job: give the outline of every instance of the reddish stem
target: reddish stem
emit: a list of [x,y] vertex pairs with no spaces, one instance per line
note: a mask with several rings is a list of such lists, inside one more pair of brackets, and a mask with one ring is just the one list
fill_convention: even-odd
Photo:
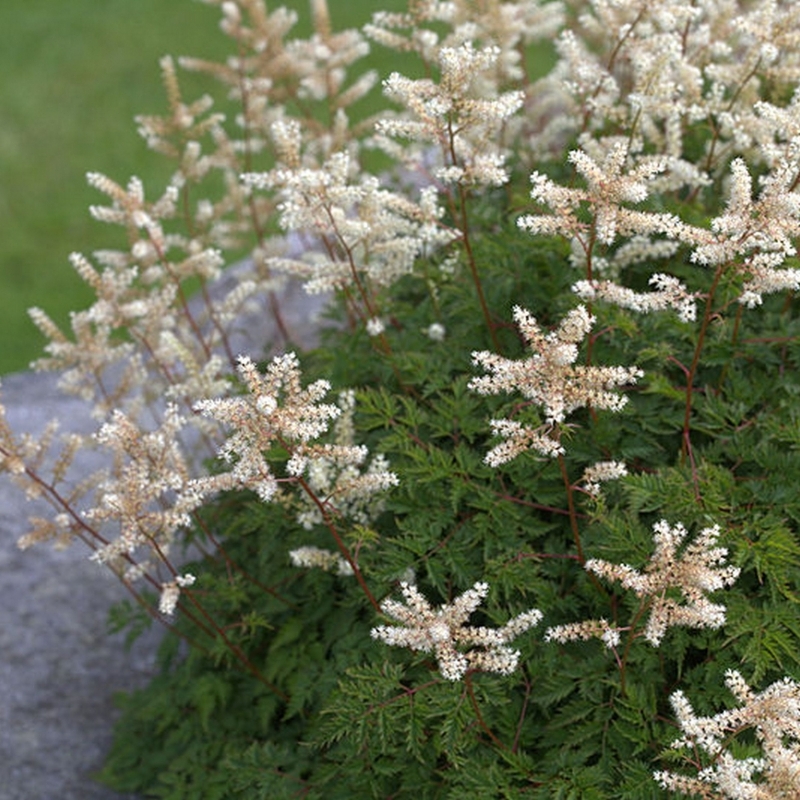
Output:
[[481,712],[475,696],[472,675],[472,671],[468,671],[464,677],[465,686],[474,712],[479,726],[489,737],[494,744],[501,750],[508,751],[509,749],[494,733],[489,727],[485,721]]
[[339,550],[352,569],[358,583],[370,603],[377,612],[381,613],[381,607],[369,588],[359,567],[340,535],[329,514],[325,504],[316,494],[303,477],[298,477],[298,483],[317,507],[321,514],[325,525],[331,534]]

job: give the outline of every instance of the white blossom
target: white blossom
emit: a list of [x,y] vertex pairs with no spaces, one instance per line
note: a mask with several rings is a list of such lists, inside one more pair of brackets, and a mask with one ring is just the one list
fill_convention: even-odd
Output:
[[607,620],[602,619],[592,620],[549,627],[545,633],[544,640],[561,643],[596,638],[600,639],[608,649],[613,649],[619,645],[620,639],[619,629],[609,624]]
[[672,276],[656,272],[648,281],[656,290],[652,292],[639,293],[609,281],[580,281],[575,283],[571,289],[584,301],[604,300],[622,308],[627,308],[641,313],[669,309],[674,309],[682,322],[692,322],[696,317],[696,308],[695,297],[689,293],[685,285]]
[[198,411],[232,428],[232,432],[219,451],[221,458],[231,466],[230,474],[239,486],[253,489],[264,502],[271,500],[277,491],[278,483],[265,454],[278,443],[290,446],[299,458],[305,454],[309,443],[328,430],[329,423],[341,413],[340,407],[319,402],[330,388],[327,381],[318,380],[305,388],[301,387],[299,361],[294,352],[273,358],[263,377],[249,357],[240,357],[238,364],[239,373],[248,391],[245,396],[201,400],[195,405]]
[[611,480],[615,480],[625,476],[628,474],[626,466],[623,463],[615,461],[600,461],[586,468],[583,475],[581,482],[585,491],[592,495],[598,495],[600,492],[600,484]]
[[371,630],[372,637],[391,645],[407,647],[413,650],[434,654],[443,677],[453,681],[461,679],[469,668],[508,675],[516,668],[520,653],[508,647],[508,643],[522,633],[538,624],[542,616],[538,610],[532,609],[512,619],[501,628],[471,627],[465,624],[488,594],[488,584],[479,582],[448,604],[434,610],[415,585],[403,582],[400,586],[406,604],[389,599],[383,601],[381,608],[386,615],[399,622],[401,626],[377,626]]
[[[296,474],[305,473],[307,484],[316,499],[323,503],[328,512],[345,517],[358,524],[370,525],[384,509],[382,494],[399,484],[398,476],[389,469],[389,462],[379,453],[367,462],[368,450],[365,446],[355,444],[354,416],[356,404],[354,392],[350,390],[339,394],[338,403],[341,413],[333,425],[334,444],[318,446],[305,452],[302,467]],[[305,529],[311,529],[314,525],[324,523],[323,514],[319,504],[306,494],[300,496],[301,509],[297,514],[297,520]]]
[[612,389],[634,382],[643,374],[638,368],[574,365],[578,355],[578,345],[588,334],[595,320],[583,305],[569,312],[555,331],[545,334],[530,313],[519,306],[514,306],[514,317],[527,344],[533,352],[528,359],[512,360],[487,351],[472,352],[473,362],[487,370],[490,375],[473,378],[468,386],[481,394],[519,391],[529,403],[543,408],[546,423],[540,428],[532,428],[513,420],[492,420],[493,429],[508,439],[487,455],[486,462],[494,465],[507,461],[526,449],[532,448],[546,455],[553,455],[563,451],[552,435],[557,432],[557,425],[576,409],[586,406],[614,411],[620,411],[628,400]]
[[303,546],[289,552],[290,560],[294,566],[306,568],[319,568],[328,572],[334,572],[341,576],[353,576],[353,570],[351,564],[338,553],[313,546]]
[[440,342],[444,341],[446,334],[446,327],[440,323],[433,323],[425,329],[424,332],[433,342]]
[[[695,753],[700,750],[709,763],[692,776],[670,771],[659,771],[654,774],[656,781],[667,790],[707,796],[713,791],[714,796],[730,800],[767,800],[800,796],[800,685],[789,677],[776,681],[761,692],[753,691],[738,671],[730,669],[725,674],[725,684],[739,702],[738,706],[707,717],[697,716],[683,692],[675,692],[669,697],[683,735],[671,744],[676,749],[690,748]],[[737,758],[730,748],[735,737],[751,729],[761,750],[761,756]]]
[[366,327],[367,333],[372,337],[378,336],[385,331],[385,324],[380,318],[374,317],[367,320]]
[[[609,580],[618,581],[648,603],[649,615],[643,635],[654,647],[659,645],[667,629],[674,626],[685,626],[699,628],[720,628],[725,622],[726,609],[723,605],[711,602],[707,594],[733,584],[740,573],[739,567],[722,566],[729,553],[726,548],[716,546],[721,531],[717,525],[702,530],[689,544],[683,545],[687,535],[687,529],[679,523],[671,527],[664,519],[654,525],[654,552],[642,571],[627,564],[617,564],[598,559],[588,559],[585,564],[585,569]],[[674,598],[671,590],[679,590],[681,601]]]
[[188,573],[176,576],[174,580],[162,584],[161,592],[159,602],[159,612],[164,615],[169,616],[173,615],[181,594],[181,588],[192,586],[196,580],[194,575]]

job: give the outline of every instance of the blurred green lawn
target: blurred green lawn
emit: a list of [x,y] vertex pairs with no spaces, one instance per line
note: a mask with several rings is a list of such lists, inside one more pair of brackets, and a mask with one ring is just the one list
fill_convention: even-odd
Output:
[[[40,354],[44,341],[27,316],[28,307],[42,306],[59,324],[66,323],[69,311],[86,307],[91,296],[69,266],[68,253],[122,246],[122,230],[90,219],[87,206],[104,198],[86,186],[85,172],[97,170],[124,184],[132,174],[141,177],[153,196],[160,193],[173,168],[166,160],[148,150],[136,133],[135,114],[160,113],[166,108],[157,60],[165,54],[223,58],[229,51],[227,38],[218,31],[219,9],[190,0],[0,0],[0,374],[23,369]],[[329,1],[335,28],[361,25],[376,8],[405,8],[403,0],[359,0],[355,2]],[[297,35],[308,31],[309,0],[267,3],[270,9],[284,4],[297,8],[301,17]],[[193,99],[203,91],[201,80],[185,76],[186,98]]]

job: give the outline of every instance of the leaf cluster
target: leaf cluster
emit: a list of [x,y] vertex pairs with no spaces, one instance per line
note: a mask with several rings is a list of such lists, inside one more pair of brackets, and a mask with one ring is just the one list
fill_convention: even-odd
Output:
[[[578,416],[568,431],[568,469],[574,482],[586,466],[610,453],[630,464],[632,473],[595,499],[576,493],[583,549],[594,557],[643,565],[652,549],[650,524],[660,518],[682,520],[690,529],[717,522],[743,576],[725,596],[730,622],[722,631],[674,630],[658,651],[631,633],[621,666],[599,641],[550,645],[530,631],[520,642],[525,667],[510,679],[477,674],[456,685],[441,679],[429,657],[381,648],[368,638],[374,617],[350,579],[290,567],[286,553],[303,535],[287,509],[258,505],[248,496],[230,495],[206,510],[205,524],[224,545],[225,558],[189,565],[200,576],[197,591],[229,641],[221,648],[218,634],[183,653],[165,647],[161,676],[125,700],[115,746],[101,777],[117,788],[165,798],[260,797],[539,797],[634,798],[662,796],[649,777],[674,735],[667,695],[679,686],[710,710],[730,702],[721,676],[735,665],[755,682],[800,671],[800,627],[796,622],[800,552],[795,531],[800,507],[789,488],[800,475],[796,406],[796,347],[775,354],[768,327],[792,337],[795,322],[778,307],[759,317],[757,338],[745,318],[733,349],[723,330],[713,338],[693,402],[693,464],[687,460],[678,434],[683,393],[673,361],[686,358],[683,324],[596,308],[607,330],[596,342],[597,358],[613,363],[645,363],[650,372],[623,414]],[[512,407],[513,401],[481,398],[468,390],[468,351],[490,346],[472,294],[461,280],[443,281],[437,288],[439,308],[449,327],[445,342],[432,342],[421,333],[433,307],[427,281],[408,279],[396,298],[398,325],[391,330],[392,362],[378,360],[369,337],[333,328],[321,348],[304,356],[305,371],[358,384],[358,437],[386,456],[401,479],[376,522],[349,535],[360,544],[360,566],[378,598],[388,595],[410,574],[429,597],[444,601],[485,578],[493,590],[483,621],[494,625],[534,604],[543,610],[548,626],[603,615],[635,626],[640,602],[614,587],[592,584],[577,562],[563,478],[555,461],[527,456],[494,471],[482,461],[491,441],[485,420]],[[502,236],[489,232],[476,243],[498,317],[519,295],[538,299],[541,287],[558,287],[559,246],[518,249],[501,246]],[[270,685],[255,680],[230,654],[231,642],[247,656]],[[508,352],[523,355],[522,344],[510,329],[504,332]],[[178,627],[196,638],[197,630],[182,617]],[[785,378],[776,386],[773,377],[777,365]],[[311,532],[324,545],[326,531]]]
[[[594,323],[576,364],[638,366],[644,373],[617,414],[586,404],[552,427],[565,454],[550,458],[528,451],[497,468],[487,464],[493,418],[548,425],[537,407],[515,394],[482,395],[470,388],[474,352],[490,351],[516,361],[535,357],[511,320],[514,305],[524,305],[544,332],[554,331],[578,302],[571,287],[582,274],[570,263],[570,244],[553,236],[531,237],[515,225],[523,200],[502,189],[452,191],[441,225],[460,226],[455,242],[423,257],[390,287],[364,285],[363,307],[344,290],[332,302],[320,346],[302,355],[303,379],[355,390],[354,440],[386,458],[399,481],[368,522],[347,520],[330,497],[315,497],[323,521],[308,528],[298,523],[291,486],[309,489],[292,470],[289,444],[270,453],[279,485],[289,487],[272,506],[245,492],[228,492],[204,507],[186,541],[194,545],[181,569],[198,579],[181,593],[180,614],[162,649],[159,673],[147,687],[120,699],[121,716],[113,749],[100,777],[112,787],[166,800],[228,798],[577,798],[627,800],[667,797],[651,776],[679,759],[669,746],[679,735],[670,696],[680,688],[700,713],[711,715],[732,702],[723,677],[734,668],[753,684],[800,676],[800,501],[794,488],[800,481],[800,323],[792,294],[769,296],[758,310],[739,305],[742,272],[699,268],[680,248],[658,268],[685,281],[698,302],[700,321],[681,320],[672,310],[641,314],[600,301],[589,304]],[[469,624],[495,629],[534,606],[545,615],[542,624],[518,637],[519,667],[509,676],[471,670],[459,682],[442,678],[433,652],[391,648],[369,633],[381,620],[379,602],[410,582],[437,608],[479,583],[492,590]],[[653,527],[663,520],[693,533],[718,525],[727,563],[741,570],[734,585],[711,596],[727,610],[723,627],[670,627],[658,648],[646,641],[645,625],[657,601],[682,601],[677,585],[655,598],[643,596],[584,568],[591,558],[645,572],[654,550]],[[717,191],[698,191],[690,211],[678,193],[650,202],[654,212],[681,207],[684,218],[703,226],[723,209]],[[353,576],[293,566],[289,551],[309,544],[346,557]],[[587,467],[611,460],[624,463],[628,474],[592,494],[582,480]],[[544,629],[599,621],[617,636],[559,638]],[[145,618],[121,606],[111,622],[136,637]],[[632,289],[644,292],[650,274],[635,264],[624,277]],[[576,212],[576,228],[594,224],[587,200]],[[382,309],[378,334],[365,323],[372,306]],[[334,237],[326,241],[328,256],[350,250]],[[576,178],[562,164],[550,171],[566,184]],[[614,256],[613,248],[591,242],[595,258]]]

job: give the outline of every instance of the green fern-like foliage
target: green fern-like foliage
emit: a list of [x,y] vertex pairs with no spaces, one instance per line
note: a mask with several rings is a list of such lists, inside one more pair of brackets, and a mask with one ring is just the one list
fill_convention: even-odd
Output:
[[[709,373],[701,373],[693,410],[693,463],[687,460],[678,434],[682,388],[658,348],[686,358],[683,323],[598,308],[594,310],[609,327],[595,354],[604,363],[645,363],[650,371],[622,414],[578,414],[569,435],[568,470],[576,481],[585,467],[610,453],[632,466],[630,475],[607,487],[600,498],[577,497],[583,549],[597,559],[643,565],[652,551],[651,523],[657,519],[680,520],[693,531],[714,521],[742,574],[725,596],[729,621],[721,630],[672,629],[659,649],[632,635],[615,658],[599,640],[555,644],[531,631],[519,640],[522,667],[510,677],[475,674],[456,684],[442,678],[430,656],[380,646],[368,636],[376,618],[351,578],[291,567],[286,552],[302,543],[329,544],[323,527],[307,532],[298,526],[290,510],[261,505],[245,495],[227,496],[206,511],[205,524],[224,545],[226,559],[193,564],[206,607],[229,639],[224,648],[214,636],[164,656],[160,677],[123,701],[116,743],[102,776],[111,786],[163,798],[542,797],[635,799],[666,796],[650,777],[675,735],[668,698],[676,686],[699,692],[698,706],[711,712],[730,702],[722,676],[734,666],[757,683],[800,672],[798,500],[787,488],[800,473],[794,416],[798,379],[790,354],[781,355],[784,379],[776,386],[771,345],[748,339],[746,323],[739,330],[744,355],[733,359],[724,336],[709,344]],[[361,440],[385,455],[401,480],[377,520],[348,534],[360,545],[359,562],[377,597],[389,596],[410,573],[427,596],[443,602],[483,579],[493,588],[481,623],[496,625],[534,605],[544,611],[547,626],[603,616],[636,625],[642,603],[616,585],[591,580],[578,563],[561,473],[555,461],[528,455],[495,470],[482,460],[492,440],[485,421],[512,408],[513,400],[481,398],[469,389],[469,352],[491,346],[468,285],[447,280],[436,290],[449,335],[435,343],[419,333],[431,317],[425,283],[409,280],[401,290],[397,316],[404,321],[389,333],[396,356],[389,367],[375,357],[371,339],[333,327],[321,348],[305,355],[305,372],[359,384],[356,427]],[[476,244],[498,319],[520,298],[541,299],[543,289],[562,291],[560,246],[527,248],[523,254],[489,234]],[[795,321],[777,307],[758,321],[759,341],[770,338],[765,323],[785,333]],[[509,355],[523,356],[524,346],[510,327],[500,332]],[[264,680],[257,679],[231,657],[229,643],[242,650]],[[194,638],[198,631],[184,619],[178,626]],[[726,374],[712,365],[717,354]],[[505,227],[502,237],[520,235]]]
[[[673,796],[653,778],[659,769],[696,774],[716,758],[680,752],[674,698],[680,690],[700,715],[711,716],[733,703],[726,681],[735,670],[753,687],[800,676],[800,498],[800,318],[790,290],[767,296],[757,309],[739,302],[746,277],[730,265],[698,265],[681,239],[658,268],[683,282],[699,318],[669,308],[643,313],[596,298],[583,304],[592,330],[578,342],[560,328],[581,303],[572,288],[582,274],[568,236],[530,235],[516,221],[531,204],[517,190],[457,185],[437,222],[459,235],[417,257],[413,270],[388,285],[351,284],[330,302],[320,345],[301,355],[304,382],[328,380],[334,390],[354,389],[353,440],[386,459],[398,481],[367,513],[351,520],[326,493],[314,494],[287,437],[274,436],[263,455],[274,472],[276,503],[264,504],[246,490],[226,491],[200,510],[186,542],[205,555],[180,568],[197,579],[183,593],[175,628],[165,639],[159,674],[149,686],[122,699],[115,744],[100,778],[116,789],[169,800],[313,798],[321,800],[495,798],[638,800]],[[468,623],[492,656],[504,626],[535,607],[544,616],[502,651],[512,667],[442,669],[442,625],[422,644],[401,626],[397,597],[421,597],[441,614],[488,584]],[[726,180],[716,159],[720,128],[690,120],[684,133],[686,152],[705,159],[708,175],[692,190],[669,190],[644,202],[622,199],[643,214],[675,214],[707,233],[725,209]],[[610,261],[621,249],[592,217],[590,192],[571,208],[587,260]],[[367,245],[349,248],[347,237],[324,236],[319,260],[342,258],[354,274],[386,242],[373,230]],[[497,446],[497,420],[534,427],[553,449],[519,446],[509,458],[487,457]],[[562,394],[576,400],[562,416],[547,407],[548,378],[536,370],[549,347]],[[586,154],[541,165],[567,188],[587,179]],[[495,356],[516,367],[516,393],[500,378],[476,384],[477,373]],[[308,546],[324,549],[339,571],[294,564],[289,553]],[[617,117],[603,121],[617,155],[641,134],[617,129]],[[651,265],[625,267],[625,289],[647,291]],[[130,608],[118,608],[111,621],[135,637],[144,623]],[[590,489],[586,469],[616,461],[616,479]],[[585,386],[607,364],[628,370],[629,381]],[[755,754],[758,736],[748,731],[730,744],[738,758]],[[512,186],[528,185],[528,169],[509,155]],[[311,496],[317,516],[299,519],[300,505]],[[278,215],[303,204],[295,199],[274,205]],[[619,189],[617,170],[602,187],[610,194]],[[290,167],[262,183],[290,182]],[[694,545],[705,536],[714,546],[699,556]]]

